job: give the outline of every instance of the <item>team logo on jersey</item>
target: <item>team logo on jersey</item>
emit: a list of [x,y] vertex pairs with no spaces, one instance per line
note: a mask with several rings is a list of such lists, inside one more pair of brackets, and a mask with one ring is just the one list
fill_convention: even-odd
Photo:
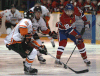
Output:
[[72,20],[70,20],[70,23],[72,23]]

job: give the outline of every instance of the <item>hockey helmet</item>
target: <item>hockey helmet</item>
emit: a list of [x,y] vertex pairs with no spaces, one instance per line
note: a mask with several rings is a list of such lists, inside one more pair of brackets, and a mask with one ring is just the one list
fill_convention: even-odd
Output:
[[66,11],[67,10],[74,10],[74,6],[72,4],[68,4],[66,5],[64,10]]
[[35,12],[41,12],[42,14],[42,11],[41,6],[35,6],[34,11]]
[[71,4],[67,4],[64,9],[65,13],[70,16],[74,13],[74,6]]

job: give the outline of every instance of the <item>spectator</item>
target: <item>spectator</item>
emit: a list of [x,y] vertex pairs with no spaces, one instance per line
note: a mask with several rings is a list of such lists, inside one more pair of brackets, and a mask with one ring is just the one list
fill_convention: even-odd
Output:
[[92,10],[95,11],[97,11],[97,6],[98,8],[97,4],[97,0],[92,0],[91,7],[92,5]]
[[26,11],[27,10],[27,6],[26,2],[24,2],[20,5],[22,6],[18,6],[17,9],[20,11]]
[[77,4],[75,5],[78,7],[83,10],[84,8],[84,4],[83,0],[78,0]]
[[91,0],[86,0],[86,2],[84,4],[84,12],[91,13],[92,8],[91,5]]
[[43,6],[44,5],[46,8],[47,6],[47,0],[41,0]]
[[84,4],[84,6],[87,5],[91,5],[91,0],[86,0]]
[[68,5],[69,1],[61,0],[60,1],[59,8],[59,12],[63,12],[64,8],[66,5],[67,3]]
[[99,0],[97,6],[98,4],[98,9],[97,13],[100,13],[100,0]]
[[53,12],[58,12],[59,10],[59,6],[58,8],[59,3],[56,1],[54,1],[52,2]]
[[47,0],[47,7],[50,12],[53,12],[52,4],[52,0]]
[[76,0],[72,0],[69,2],[75,6],[77,5],[77,4]]

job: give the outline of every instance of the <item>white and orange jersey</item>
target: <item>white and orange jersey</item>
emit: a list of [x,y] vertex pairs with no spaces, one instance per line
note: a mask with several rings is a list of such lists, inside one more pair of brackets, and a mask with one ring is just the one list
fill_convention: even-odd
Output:
[[[47,16],[49,16],[49,11],[45,6],[41,5],[42,13],[41,17],[42,15],[42,17]],[[30,10],[34,12],[34,8],[33,6]]]
[[6,36],[5,41],[4,39],[5,44],[9,44],[10,46],[10,44],[21,43],[24,39],[26,34],[27,35],[29,33],[33,34],[32,33],[33,29],[32,28],[32,23],[30,19],[24,19],[26,18],[23,19],[19,22],[8,36]]
[[4,17],[7,12],[9,12],[9,9],[7,9],[5,10],[0,12],[0,18]]
[[6,20],[13,24],[16,24],[23,18],[20,12],[16,9],[15,13],[13,15],[10,8],[9,11],[8,10],[6,14],[5,12]]
[[[45,21],[46,22],[46,26],[48,26],[48,22],[50,19],[50,12],[49,11],[45,6],[41,5],[42,12],[41,16]],[[34,12],[34,8],[36,7],[32,7],[30,10]]]
[[[37,31],[37,30],[40,26],[41,31],[45,34],[49,34],[48,33],[50,30],[49,31],[44,20],[41,16],[39,20],[36,20],[36,18],[33,18],[32,22],[33,21],[32,25],[33,23],[33,30],[36,31]],[[47,30],[48,30],[48,31],[47,32]]]

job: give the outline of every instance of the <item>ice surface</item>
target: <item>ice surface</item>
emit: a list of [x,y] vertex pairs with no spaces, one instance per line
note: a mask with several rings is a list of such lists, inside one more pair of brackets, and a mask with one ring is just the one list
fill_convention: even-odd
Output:
[[[69,66],[75,70],[80,70],[87,69],[88,67],[89,71],[90,72],[81,74],[76,74],[70,70],[68,69],[64,69],[63,66],[60,66],[58,67],[54,64],[55,60],[56,59],[54,59],[48,55],[43,55],[43,57],[47,60],[46,64],[40,64],[37,59],[37,56],[35,59],[32,65],[33,68],[37,68],[38,70],[38,75],[36,76],[100,76],[100,45],[96,45],[86,44],[85,47],[86,45],[88,60],[90,60],[92,64],[90,65],[92,66],[87,67],[83,61],[81,57],[79,51],[78,53],[78,49],[76,49],[74,53],[68,63],[68,67]],[[0,76],[26,76],[28,75],[24,75],[23,67],[23,63],[24,59],[23,59],[16,53],[12,51],[8,51],[8,50],[5,46],[3,42],[3,39],[0,39]],[[63,53],[61,61],[65,63],[70,55],[72,51],[75,46],[73,43],[68,42],[68,44],[66,48],[65,49],[64,53]],[[48,42],[44,41],[47,47],[49,53],[50,53],[54,56],[56,56],[56,52],[58,47],[58,42],[54,43],[57,45],[55,46],[57,47],[53,48],[50,42]]]

